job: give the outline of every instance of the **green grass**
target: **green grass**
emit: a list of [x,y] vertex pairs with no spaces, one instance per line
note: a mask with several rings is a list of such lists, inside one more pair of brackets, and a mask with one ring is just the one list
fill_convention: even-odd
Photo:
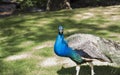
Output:
[[[57,33],[57,27],[62,24],[64,26],[65,36],[66,37],[72,34],[77,33],[84,33],[96,35],[102,37],[109,39],[116,40],[120,40],[120,12],[119,7],[116,7],[112,6],[110,7],[102,7],[90,8],[86,8],[74,9],[70,11],[69,10],[65,10],[48,12],[27,13],[19,13],[18,15],[14,15],[0,19],[0,68],[0,75],[74,75],[75,73],[75,67],[65,68],[61,68],[62,65],[57,65],[49,67],[43,67],[39,65],[42,61],[50,57],[56,57],[53,51],[53,45],[52,47],[46,46],[42,48],[35,49],[36,47],[40,47],[44,44],[50,45],[45,42],[49,41],[52,42],[55,40]],[[95,66],[96,75],[119,75],[120,73],[120,68],[118,68],[107,66]],[[22,59],[17,60],[7,61],[5,59],[10,56],[15,55],[24,54],[22,53],[28,54],[26,53],[30,54],[30,57]],[[87,66],[82,66],[81,70],[80,75],[90,75],[90,68]]]
[[53,48],[47,47],[44,48],[39,51],[39,50],[34,52],[34,56],[35,55],[43,57],[49,57],[53,56]]
[[[24,59],[26,60],[22,60],[7,62],[2,62],[1,65],[0,72],[1,70],[0,74],[3,75],[25,75],[34,70],[36,67],[35,68],[36,64],[35,65],[36,61],[37,60],[31,59]],[[32,60],[32,61],[31,62],[31,60]]]

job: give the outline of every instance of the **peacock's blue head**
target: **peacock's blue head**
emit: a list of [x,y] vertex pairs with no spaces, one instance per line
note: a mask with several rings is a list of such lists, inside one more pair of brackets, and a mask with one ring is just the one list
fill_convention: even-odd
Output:
[[63,26],[59,26],[58,29],[59,34],[63,34]]

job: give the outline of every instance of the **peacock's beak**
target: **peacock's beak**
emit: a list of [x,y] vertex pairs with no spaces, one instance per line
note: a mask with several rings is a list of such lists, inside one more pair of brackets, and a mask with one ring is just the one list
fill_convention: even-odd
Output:
[[60,29],[59,32],[61,34],[63,34],[63,29]]

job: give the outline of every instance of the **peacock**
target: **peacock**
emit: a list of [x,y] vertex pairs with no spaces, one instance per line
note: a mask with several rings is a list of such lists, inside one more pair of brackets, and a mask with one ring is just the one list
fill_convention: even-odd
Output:
[[95,74],[94,70],[94,66],[92,62],[95,60],[98,60],[104,62],[108,62],[110,63],[115,62],[120,63],[120,60],[116,59],[119,58],[120,58],[120,44],[116,42],[109,40],[107,40],[103,38],[98,37],[94,35],[87,34],[83,34],[79,33],[80,34],[74,34],[68,37],[66,40],[64,39],[63,28],[64,27],[60,26],[58,28],[58,34],[56,38],[56,40],[54,46],[54,51],[56,54],[57,55],[63,57],[67,57],[74,61],[76,64],[76,75],[79,75],[80,68],[81,64],[85,63],[89,63],[89,65],[91,69],[91,75],[94,75]]

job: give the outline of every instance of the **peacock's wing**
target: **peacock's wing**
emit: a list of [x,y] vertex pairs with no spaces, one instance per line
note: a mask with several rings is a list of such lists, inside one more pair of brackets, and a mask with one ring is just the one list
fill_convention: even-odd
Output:
[[77,50],[77,54],[78,53],[82,56],[86,58],[89,58],[102,60],[108,62],[110,62],[110,59],[102,53],[103,52],[99,49],[99,45],[97,44],[97,40],[100,38],[89,34],[75,34],[73,35],[72,35],[69,37],[67,39],[68,46],[72,48],[73,50]]

